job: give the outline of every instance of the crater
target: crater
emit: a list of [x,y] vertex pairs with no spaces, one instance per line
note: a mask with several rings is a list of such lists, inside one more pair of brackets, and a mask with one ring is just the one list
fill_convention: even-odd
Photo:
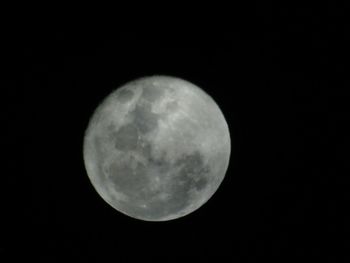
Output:
[[158,114],[153,113],[151,110],[151,105],[147,104],[137,104],[132,114],[134,121],[135,124],[141,133],[147,133],[155,129],[158,125],[158,121],[159,119]]
[[121,127],[120,127],[118,131],[112,132],[112,137],[115,143],[114,142],[115,148],[116,148],[120,150],[133,150],[137,147],[138,139],[138,131],[134,124],[128,124]]
[[176,161],[175,165],[181,166],[179,174],[177,177],[180,186],[185,188],[188,190],[192,189],[201,190],[205,188],[209,182],[208,181],[210,170],[209,166],[204,164],[203,158],[199,152],[196,152],[190,155],[185,155]]
[[[142,218],[148,220],[156,220],[167,216],[170,214],[177,214],[187,208],[191,201],[190,199],[189,192],[184,191],[180,191],[176,193],[171,192],[167,193],[163,193],[163,195],[158,195],[158,198],[150,199],[145,203],[144,199],[134,203],[128,202],[129,203],[124,202],[123,206],[123,210],[132,216],[139,218]],[[145,205],[141,206],[137,205],[137,203],[142,203]]]
[[208,166],[204,164],[203,158],[199,151],[197,151],[191,154],[185,154],[181,157],[176,160],[175,165],[183,167],[182,168],[182,173],[190,175],[194,175],[199,173],[208,172],[209,168]]
[[[127,213],[133,216],[151,220],[165,217],[171,214],[178,214],[185,210],[193,201],[192,191],[195,190],[199,191],[205,188],[208,183],[207,175],[208,167],[203,163],[203,159],[200,153],[196,152],[192,154],[184,155],[183,158],[179,159],[175,165],[180,166],[179,174],[175,175],[174,181],[170,182],[167,187],[167,190],[163,189],[159,191],[153,192],[147,187],[139,189],[137,194],[132,201],[124,204],[123,207]],[[156,160],[149,157],[148,161],[150,166],[154,167],[165,173],[171,171],[177,167],[172,167],[169,163],[162,159]],[[147,186],[151,181],[140,181],[140,183],[134,183],[136,184],[145,183]],[[141,203],[145,204],[144,207],[137,205]],[[145,169],[149,170],[147,165]],[[124,188],[126,186],[122,183]]]
[[94,146],[96,153],[95,157],[96,157],[95,163],[99,172],[98,176],[97,177],[99,181],[100,179],[103,183],[105,181],[106,177],[106,173],[105,173],[103,165],[106,157],[106,155],[103,151],[103,142],[101,137],[97,136],[94,139]]
[[155,158],[152,154],[151,150],[149,147],[149,152],[147,156],[147,159],[149,163],[153,166],[157,168],[157,170],[161,173],[166,173],[172,170],[171,164],[169,160],[165,157],[166,155],[166,153],[165,153],[158,158]]
[[128,160],[118,161],[113,162],[109,168],[110,181],[111,180],[117,190],[118,191],[130,197],[136,198],[141,189],[147,184],[149,179],[146,176],[146,167],[142,163],[137,161],[136,159],[131,156],[129,156]]
[[134,92],[129,89],[123,88],[119,90],[118,89],[117,94],[118,102],[125,103],[129,101],[133,98],[134,94]]
[[172,112],[174,111],[179,107],[178,102],[174,101],[171,101],[167,103],[166,106],[166,111],[168,112]]
[[165,93],[164,88],[158,86],[152,85],[151,84],[149,85],[144,86],[142,94],[142,97],[146,100],[150,102],[154,102],[161,98],[164,94]]
[[[199,152],[194,152],[194,153],[185,155],[175,163],[175,166],[179,166],[180,168],[179,172],[174,179],[173,183],[169,184],[169,189],[163,194],[167,194],[167,199],[162,199],[159,195],[154,198],[149,198],[148,211],[138,211],[137,214],[141,213],[146,218],[152,219],[153,218],[161,218],[171,214],[177,214],[184,210],[194,201],[191,193],[194,189],[198,191],[205,189],[209,183],[208,174],[210,170],[208,166],[204,163],[203,158]],[[169,164],[160,160],[151,160],[152,165],[160,167],[164,166],[168,172],[169,171],[175,168],[170,166]]]
[[206,177],[202,177],[194,183],[194,186],[198,192],[199,191],[205,189],[208,183],[208,179]]

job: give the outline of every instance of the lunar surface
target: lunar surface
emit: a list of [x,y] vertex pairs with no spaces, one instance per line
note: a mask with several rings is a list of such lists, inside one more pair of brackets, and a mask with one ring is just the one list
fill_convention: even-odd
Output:
[[213,99],[201,89],[187,81],[178,78],[163,76],[154,76],[138,79],[128,83],[114,91],[102,101],[92,116],[85,134],[83,151],[85,166],[91,183],[102,198],[115,209],[131,217],[148,221],[163,221],[175,219],[187,215],[202,206],[216,191],[223,180],[228,166],[231,146],[228,126],[221,111]]

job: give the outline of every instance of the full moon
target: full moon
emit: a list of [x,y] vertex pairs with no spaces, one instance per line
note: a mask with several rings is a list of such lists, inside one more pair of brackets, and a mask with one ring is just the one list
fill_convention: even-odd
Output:
[[223,180],[228,167],[231,147],[230,136],[228,126],[223,114],[218,106],[210,96],[197,86],[183,79],[166,76],[152,76],[138,79],[127,83],[114,91],[102,101],[93,114],[86,129],[83,146],[83,157],[88,176],[97,193],[111,206],[120,212],[134,218],[147,221],[163,221],[172,220],[190,214],[207,202],[216,191]]

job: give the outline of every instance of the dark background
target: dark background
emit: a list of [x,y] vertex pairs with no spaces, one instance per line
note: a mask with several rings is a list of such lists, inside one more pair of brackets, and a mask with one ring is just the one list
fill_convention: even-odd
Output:
[[[264,259],[281,258],[284,262],[293,257],[322,256],[332,262],[343,262],[349,249],[349,144],[348,75],[345,69],[348,61],[345,51],[350,27],[342,22],[346,9],[341,6],[327,9],[320,13],[308,8],[289,9],[255,6],[246,17],[224,22],[221,26],[169,27],[129,28],[121,25],[107,29],[99,26],[77,27],[21,27],[20,31],[12,34],[4,52],[7,58],[3,103],[5,135],[2,143],[9,159],[5,164],[4,206],[9,212],[3,213],[4,227],[0,255],[22,256],[42,262],[66,262],[65,260],[104,262],[108,260],[123,262],[135,257],[144,260],[158,257],[166,262],[184,262],[191,256],[197,261],[224,262],[217,257],[227,257],[236,262],[260,262]],[[83,135],[89,119],[98,103],[115,88],[135,78],[155,74],[177,76],[198,85],[214,98],[222,110],[229,125],[232,141],[231,161],[226,177],[216,194],[200,209],[181,219],[158,223],[135,220],[119,213],[102,200],[90,184],[84,168],[82,152]]]

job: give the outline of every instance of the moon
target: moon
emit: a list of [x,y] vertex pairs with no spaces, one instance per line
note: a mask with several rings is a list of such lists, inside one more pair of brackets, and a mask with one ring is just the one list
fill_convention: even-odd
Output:
[[164,221],[176,219],[192,213],[208,201],[217,190],[224,179],[229,163],[231,143],[228,125],[221,110],[212,98],[197,86],[183,79],[167,76],[149,76],[132,81],[115,90],[100,103],[91,117],[85,133],[83,145],[83,156],[87,174],[93,186],[99,195],[112,207],[122,213],[133,218],[148,221]]

